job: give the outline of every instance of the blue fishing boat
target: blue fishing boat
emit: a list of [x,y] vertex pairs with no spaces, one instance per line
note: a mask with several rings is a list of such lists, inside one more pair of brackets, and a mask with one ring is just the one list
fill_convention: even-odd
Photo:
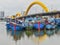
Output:
[[25,27],[21,25],[17,24],[15,24],[13,23],[11,27],[11,30],[19,30],[20,31],[25,29]]
[[11,29],[10,23],[11,19],[10,18],[6,18],[6,25],[7,29]]
[[39,29],[44,29],[44,24],[41,23],[40,25],[37,23],[36,23],[32,26],[36,29],[41,28]]
[[55,25],[49,24],[47,24],[46,27],[46,29],[54,29],[55,27]]
[[11,23],[6,23],[6,25],[7,29],[11,29],[13,26],[13,24]]
[[55,18],[55,22],[59,27],[60,25],[60,18],[56,19]]
[[16,26],[11,27],[11,30],[22,30],[24,29],[20,26],[16,25]]
[[9,23],[6,24],[7,29],[11,29],[11,27]]

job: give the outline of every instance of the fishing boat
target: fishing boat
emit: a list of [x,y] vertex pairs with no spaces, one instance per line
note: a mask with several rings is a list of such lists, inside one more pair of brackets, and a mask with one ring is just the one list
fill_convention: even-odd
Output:
[[11,18],[9,19],[12,19],[8,21],[10,22],[6,23],[6,27],[9,29],[14,30],[23,30],[23,26],[21,26],[21,25],[16,23],[15,16],[11,16]]
[[56,18],[58,19],[55,19],[56,25],[59,26],[60,26],[60,18]]
[[7,29],[11,29],[10,23],[11,19],[10,15],[9,17],[6,18],[6,27]]
[[7,29],[11,29],[11,27],[9,23],[7,24],[6,25]]
[[44,29],[44,24],[40,23],[41,24],[36,23],[32,26],[36,29]]
[[46,24],[46,29],[55,29],[56,25],[55,24],[55,18],[53,16],[50,16],[49,20],[48,18],[48,24]]
[[47,30],[51,29],[55,29],[56,27],[56,25],[48,24],[46,25],[46,29],[49,29]]
[[[7,27],[11,28],[12,30],[25,30],[26,27],[32,28],[33,29],[34,28],[34,29],[43,29],[46,28],[46,29],[54,29],[55,28],[55,24],[53,25],[52,24],[45,24],[45,23],[42,23],[40,19],[41,17],[40,16],[42,15],[42,16],[45,16],[50,14],[51,15],[57,14],[57,13],[60,14],[59,12],[53,12],[53,13],[52,12],[50,13],[33,14],[33,15],[28,15],[28,16],[21,16],[21,17],[18,16],[18,17],[15,18],[15,16],[12,17],[11,19],[15,19],[14,21],[9,22],[9,24],[7,24]],[[38,15],[38,20],[34,20],[34,17],[36,17],[36,15]],[[58,20],[56,20],[56,23],[58,25],[60,24],[60,22],[58,22]],[[18,20],[16,21],[16,19],[18,19],[20,20],[23,19],[22,22],[21,21],[19,21]],[[26,18],[28,19],[28,22],[25,22]],[[18,13],[17,15],[19,15]],[[17,23],[18,21],[19,23]],[[36,21],[38,21],[36,22]],[[43,20],[42,20],[43,21]],[[21,23],[20,22],[21,22]],[[41,23],[40,22],[41,22]]]

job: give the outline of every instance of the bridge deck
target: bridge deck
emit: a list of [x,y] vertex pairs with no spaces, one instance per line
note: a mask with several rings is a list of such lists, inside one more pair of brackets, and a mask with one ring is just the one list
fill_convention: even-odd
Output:
[[17,18],[21,18],[25,17],[24,18],[32,16],[31,17],[37,16],[35,15],[37,15],[41,16],[39,15],[44,16],[50,16],[58,14],[60,14],[60,11],[56,11],[58,12],[53,12],[43,13],[33,14],[21,17],[17,17]]

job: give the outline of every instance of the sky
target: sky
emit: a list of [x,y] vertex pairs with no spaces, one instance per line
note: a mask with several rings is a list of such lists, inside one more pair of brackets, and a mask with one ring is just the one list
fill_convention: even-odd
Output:
[[[21,13],[26,10],[30,3],[36,0],[0,0],[0,11],[4,11],[5,12],[5,16],[11,15],[15,15],[17,12],[21,12]],[[56,10],[60,10],[60,1],[58,0],[38,0],[44,3],[49,9],[51,11]],[[39,6],[38,5],[34,5],[30,10],[28,14],[31,14],[38,13],[42,12],[43,9]]]

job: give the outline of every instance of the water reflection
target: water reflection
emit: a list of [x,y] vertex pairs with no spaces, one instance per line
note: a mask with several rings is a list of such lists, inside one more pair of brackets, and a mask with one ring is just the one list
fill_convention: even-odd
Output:
[[22,31],[17,31],[7,30],[7,35],[11,34],[9,35],[12,36],[15,41],[19,40],[23,37],[25,36],[23,34],[25,33]]
[[60,35],[60,25],[58,28],[57,26],[55,33],[58,35]]
[[58,27],[54,30],[43,30],[39,32],[35,30],[29,30],[21,31],[17,31],[7,30],[7,34],[9,37],[9,35],[13,37],[13,39],[17,42],[18,40],[22,40],[20,39],[25,37],[25,34],[28,38],[29,39],[33,40],[33,41],[38,43],[39,42],[43,41],[48,37],[50,37],[54,35],[54,34],[59,35],[60,35],[60,27]]

